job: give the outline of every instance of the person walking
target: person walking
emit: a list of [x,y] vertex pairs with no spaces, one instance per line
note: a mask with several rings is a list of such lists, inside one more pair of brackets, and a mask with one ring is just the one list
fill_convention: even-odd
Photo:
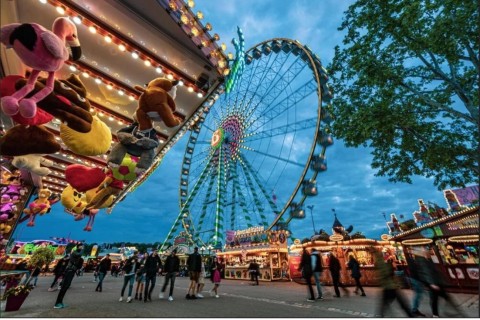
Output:
[[169,301],[173,301],[173,291],[176,277],[180,270],[180,260],[176,255],[177,251],[175,248],[167,258],[164,265],[165,277],[164,283],[159,296],[160,299],[163,299],[166,288],[169,282],[170,282],[169,298],[168,299]]
[[201,266],[201,270],[199,276],[197,288],[197,297],[200,298],[204,298],[204,296],[200,293],[202,292],[205,285],[206,272],[205,269],[204,259],[202,257]]
[[249,265],[248,270],[250,274],[251,282],[252,280],[252,285],[259,285],[258,274],[259,276],[259,266],[255,259],[253,259],[251,263]]
[[132,257],[129,258],[124,265],[123,269],[124,273],[124,281],[123,286],[121,292],[121,296],[118,301],[122,303],[124,294],[127,284],[129,285],[128,297],[127,298],[127,303],[130,303],[132,300],[131,296],[132,294],[135,277],[137,271],[140,267],[140,263],[138,259],[137,252],[135,252]]
[[110,254],[106,254],[104,258],[102,259],[98,265],[98,275],[99,281],[95,290],[95,291],[100,292],[102,292],[102,289],[103,281],[106,275],[111,267],[111,263]]
[[40,275],[41,269],[40,267],[35,267],[32,272],[31,278],[32,278],[33,283],[33,287],[35,287],[37,286],[38,276]]
[[384,317],[386,309],[390,309],[390,305],[391,305],[393,301],[397,300],[400,306],[407,315],[409,317],[413,317],[413,314],[411,313],[405,298],[399,289],[399,286],[396,279],[394,274],[395,266],[393,257],[389,257],[386,262],[385,262],[381,253],[374,249],[370,249],[373,253],[375,268],[377,273],[377,277],[383,290],[382,295],[378,309],[378,313],[380,317]]
[[195,247],[193,253],[189,255],[188,259],[187,260],[187,265],[189,273],[190,280],[190,284],[186,297],[186,299],[196,299],[196,290],[198,283],[199,274],[201,270],[201,262],[202,258],[200,254],[198,252],[198,247]]
[[145,283],[144,302],[152,301],[151,296],[156,283],[156,278],[158,271],[162,268],[162,264],[157,251],[153,251],[146,259],[144,266],[145,274]]
[[334,252],[330,252],[329,257],[329,266],[330,272],[332,279],[333,284],[335,293],[334,297],[341,298],[339,288],[340,286],[344,292],[346,296],[349,296],[349,292],[341,282],[340,280],[340,276],[341,266],[339,261]]
[[466,317],[450,296],[445,290],[445,281],[443,275],[439,271],[431,259],[430,253],[424,248],[420,247],[413,251],[418,269],[419,280],[429,289],[430,295],[430,303],[433,317],[439,317],[438,302],[440,296],[454,309],[456,317]]
[[84,246],[83,243],[79,243],[71,252],[70,257],[68,264],[65,269],[65,271],[62,282],[60,291],[59,291],[56,302],[53,309],[59,309],[67,307],[63,303],[63,299],[67,291],[70,286],[73,279],[75,277],[76,271],[82,267],[83,260],[82,255]]
[[143,260],[142,260],[138,263],[140,263],[140,267],[137,269],[135,277],[136,284],[136,288],[135,295],[134,299],[142,301],[143,299],[143,293],[145,285],[145,274],[144,265],[142,264]]
[[215,298],[219,298],[218,291],[219,286],[221,282],[221,273],[223,270],[222,264],[219,261],[217,257],[214,257],[213,260],[211,267],[211,280],[214,284],[214,286],[211,291],[210,289],[210,294],[211,296],[215,295]]
[[426,317],[426,315],[419,311],[420,301],[422,300],[424,289],[424,284],[420,281],[419,276],[418,267],[416,262],[415,255],[411,252],[406,255],[406,260],[408,265],[407,272],[408,278],[411,286],[414,292],[414,295],[412,299],[412,314],[416,317]]
[[312,269],[313,275],[317,289],[318,296],[317,297],[318,300],[323,300],[323,294],[320,280],[322,275],[323,269],[322,257],[320,255],[317,249],[313,247],[311,255],[311,259]]
[[309,295],[307,299],[308,302],[314,302],[315,300],[311,279],[313,274],[311,257],[309,253],[306,248],[303,248],[303,250],[300,263],[299,268],[298,270],[302,272],[302,276],[306,281]]
[[63,277],[65,270],[70,258],[68,254],[58,261],[53,270],[54,276],[53,282],[48,290],[49,291],[51,292],[57,290],[56,286],[59,279]]
[[361,296],[366,296],[366,295],[362,286],[360,282],[361,274],[360,270],[360,266],[358,262],[353,255],[352,253],[349,257],[348,267],[351,271],[351,277],[355,280],[356,288],[354,292],[356,293],[354,294],[358,294],[359,289],[361,293]]

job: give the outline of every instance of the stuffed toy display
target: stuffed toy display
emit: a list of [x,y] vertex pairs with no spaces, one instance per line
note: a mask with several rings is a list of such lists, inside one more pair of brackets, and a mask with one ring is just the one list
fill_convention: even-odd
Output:
[[79,192],[72,187],[71,185],[67,185],[62,192],[61,197],[61,202],[67,212],[72,214],[75,217],[82,214],[88,204],[86,200],[86,196],[84,192]]
[[8,221],[10,221],[16,217],[17,207],[16,205],[19,201],[17,195],[12,198],[7,194],[2,194],[1,198],[0,211],[0,222],[4,223]]
[[47,129],[43,126],[32,126],[16,125],[8,130],[5,135],[0,138],[0,154],[7,156],[21,156],[31,154],[48,154],[55,153],[61,150],[61,146],[55,139],[54,135]]
[[[26,125],[40,125],[45,124],[49,122],[55,118],[52,115],[42,109],[38,109],[36,115],[31,118],[27,118],[23,117],[20,113],[10,116],[16,123]],[[19,75],[9,75],[0,80],[0,97],[9,96],[15,93],[17,89],[16,84],[18,80],[25,80],[25,78]]]
[[91,168],[83,165],[77,164],[72,164],[67,166],[65,170],[65,179],[72,188],[79,192],[85,192],[89,190],[98,187],[102,183],[106,176],[104,172],[101,168]]
[[[0,41],[9,48],[13,48],[16,53],[23,63],[33,69],[28,80],[27,85],[10,96],[3,97],[1,100],[1,106],[4,113],[11,116],[19,113],[26,118],[32,118],[36,115],[37,107],[37,102],[41,100],[52,92],[54,85],[55,71],[59,70],[63,65],[65,61],[69,59],[69,51],[66,47],[67,42],[70,47],[72,55],[72,60],[78,60],[81,56],[81,50],[77,35],[77,30],[75,24],[66,17],[59,17],[54,22],[52,28],[53,33],[37,23],[15,23],[2,26],[0,34]],[[46,87],[29,98],[24,98],[27,94],[31,92],[41,71],[49,72]]]
[[38,193],[38,199],[35,200],[29,204],[29,208],[24,209],[23,212],[28,215],[30,216],[29,223],[28,221],[27,226],[34,226],[34,221],[37,215],[43,215],[48,212],[48,210],[50,207],[49,197],[52,195],[51,191],[47,189],[40,189]]
[[[50,174],[51,170],[46,167],[54,165],[53,161],[43,158],[43,156],[38,154],[28,154],[30,155],[18,156],[14,157],[12,161],[12,165],[13,165],[19,169],[24,169],[28,171],[32,174],[37,175],[42,177]],[[43,165],[44,167],[40,166]]]
[[6,194],[13,198],[14,197],[22,198],[27,192],[28,191],[26,187],[24,186],[22,181],[19,176],[13,176],[8,179],[9,180],[9,184],[0,188],[0,194]]
[[107,168],[106,177],[102,183],[95,189],[93,197],[89,199],[87,209],[96,209],[103,208],[111,204],[114,198],[119,194],[120,194],[124,187],[123,181],[116,179],[110,169]]
[[151,130],[153,130],[153,121],[163,121],[167,127],[174,127],[179,125],[183,120],[174,114],[176,106],[174,99],[169,93],[173,88],[172,94],[174,97],[176,89],[175,85],[178,84],[178,80],[173,82],[164,78],[157,78],[149,82],[146,89],[141,86],[137,85],[133,88],[143,93],[140,96],[135,114],[136,120],[139,124],[139,130],[146,135]]
[[[83,83],[77,75],[71,74],[67,80],[55,80],[55,90],[43,100],[38,103],[38,107],[42,109],[61,121],[60,130],[60,136],[67,147],[76,154],[87,156],[103,155],[108,151],[111,145],[112,137],[109,127],[95,115],[90,113],[91,106],[87,96],[87,91]],[[43,90],[45,79],[41,79],[36,82],[34,92]],[[16,82],[16,87],[22,87],[27,83],[23,78]]]
[[[130,126],[120,129],[117,134],[119,141],[112,149],[108,157],[108,165],[114,172],[114,177],[119,180],[128,181],[134,180],[137,176],[137,174],[143,172],[151,166],[155,155],[155,148],[159,146],[159,142],[155,130],[150,131],[154,135],[147,137],[141,136],[137,137],[138,127],[138,123],[133,122]],[[134,174],[128,175],[132,171],[129,165],[133,163],[134,161]],[[128,163],[129,164],[125,165],[125,158]],[[126,157],[128,153],[129,157]]]

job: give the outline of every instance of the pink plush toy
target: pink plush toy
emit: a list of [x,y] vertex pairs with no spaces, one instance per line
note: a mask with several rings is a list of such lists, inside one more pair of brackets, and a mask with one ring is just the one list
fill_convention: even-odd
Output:
[[[19,111],[24,118],[33,118],[36,114],[37,107],[36,103],[43,99],[53,91],[55,71],[59,70],[63,65],[65,61],[69,59],[69,51],[66,47],[66,42],[70,47],[72,56],[72,60],[78,60],[81,56],[81,50],[79,41],[77,37],[77,30],[75,24],[65,17],[59,17],[54,22],[52,28],[53,33],[37,23],[27,23],[23,24],[17,23],[9,24],[1,27],[0,34],[0,41],[9,48],[13,48],[16,53],[22,62],[33,69],[25,86],[10,96],[3,97],[1,100],[1,107],[4,113],[10,116],[16,115]],[[36,81],[41,71],[49,72],[46,87],[30,98],[22,99],[33,90]]]

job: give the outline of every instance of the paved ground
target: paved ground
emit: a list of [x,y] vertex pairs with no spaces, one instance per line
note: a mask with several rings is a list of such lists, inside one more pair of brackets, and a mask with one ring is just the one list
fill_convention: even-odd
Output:
[[[103,292],[95,292],[96,283],[92,282],[93,278],[92,274],[86,274],[82,277],[76,277],[63,302],[69,306],[64,309],[52,309],[58,292],[48,292],[47,289],[53,278],[51,276],[39,277],[38,286],[31,293],[19,311],[4,313],[5,303],[1,305],[1,317],[44,318],[90,318],[122,318],[137,317],[148,318],[207,317],[211,318],[226,317],[247,318],[251,317],[272,318],[300,317],[304,318],[339,317],[375,317],[380,288],[366,288],[367,297],[353,295],[339,299],[332,296],[333,287],[324,287],[325,300],[312,303],[306,301],[306,286],[290,282],[264,282],[257,286],[251,286],[247,281],[223,280],[219,290],[220,298],[210,297],[207,291],[213,286],[207,281],[204,294],[206,298],[195,300],[186,300],[185,295],[189,281],[185,278],[177,278],[174,294],[175,301],[159,300],[158,294],[164,278],[158,276],[152,302],[145,303],[134,300],[130,303],[118,301],[124,279],[107,276],[104,282]],[[466,316],[479,317],[478,295],[460,294],[451,294]],[[441,316],[458,317],[441,300],[440,304]],[[388,317],[401,317],[405,316],[394,303],[389,310]],[[421,303],[421,310],[431,317],[427,293]],[[411,290],[402,290],[411,298]]]

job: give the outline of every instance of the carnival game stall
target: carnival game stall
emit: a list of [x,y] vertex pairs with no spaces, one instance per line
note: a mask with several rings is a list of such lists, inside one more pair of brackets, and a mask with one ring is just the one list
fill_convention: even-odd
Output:
[[290,273],[293,281],[300,283],[305,283],[300,271],[298,270],[303,249],[306,248],[309,252],[313,248],[317,249],[321,255],[324,272],[322,273],[321,282],[327,285],[332,285],[332,281],[330,272],[328,272],[329,260],[328,254],[334,252],[340,262],[341,268],[341,282],[346,285],[355,285],[354,279],[350,277],[351,272],[347,267],[349,256],[353,255],[359,263],[362,276],[360,280],[363,286],[377,286],[379,283],[376,277],[373,254],[368,250],[371,248],[383,253],[384,257],[394,256],[397,265],[402,266],[405,261],[401,247],[396,247],[394,242],[386,240],[376,240],[363,238],[361,239],[343,240],[334,236],[332,241],[326,241],[316,240],[307,242],[302,244],[299,240],[290,246],[289,262]]
[[429,251],[432,261],[443,275],[451,290],[463,292],[478,292],[479,276],[479,219],[478,186],[452,190],[445,190],[444,194],[448,205],[447,215],[440,218],[433,219],[414,228],[395,234],[391,239],[402,245],[407,254],[415,248],[421,247]]
[[8,161],[2,158],[1,159],[1,166],[0,195],[1,199],[0,210],[0,249],[5,247],[12,235],[16,225],[21,217],[23,208],[24,208],[32,192],[33,187],[24,181],[25,177],[21,171],[10,165]]
[[225,264],[225,279],[230,279],[249,280],[250,276],[248,269],[250,263],[254,260],[259,264],[260,268],[259,281],[266,281],[285,280],[289,279],[288,270],[288,251],[287,242],[288,232],[283,230],[279,231],[266,231],[263,226],[230,232],[227,236],[227,243],[223,252],[218,252],[217,255]]

